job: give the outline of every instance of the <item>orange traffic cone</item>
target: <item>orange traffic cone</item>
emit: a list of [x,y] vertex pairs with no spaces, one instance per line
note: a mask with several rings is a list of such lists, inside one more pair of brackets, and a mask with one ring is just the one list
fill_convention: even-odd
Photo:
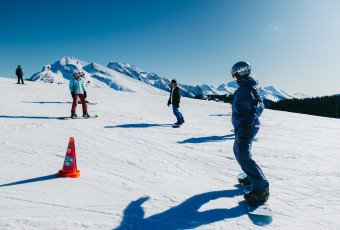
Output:
[[80,176],[80,172],[81,171],[77,170],[76,159],[75,148],[74,139],[75,138],[71,137],[70,138],[66,154],[63,167],[62,170],[59,170],[58,175],[60,177],[67,177],[76,178]]

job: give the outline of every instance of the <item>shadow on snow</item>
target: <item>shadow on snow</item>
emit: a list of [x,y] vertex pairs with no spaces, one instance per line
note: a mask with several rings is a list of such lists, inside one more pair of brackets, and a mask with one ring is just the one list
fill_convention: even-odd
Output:
[[43,117],[27,116],[6,116],[0,115],[0,118],[19,118],[34,119],[59,119],[59,117]]
[[153,124],[141,123],[139,124],[128,124],[113,126],[106,126],[103,128],[141,128],[158,127],[171,127],[174,125],[172,124]]
[[35,178],[19,181],[11,183],[0,185],[0,187],[3,187],[16,185],[30,183],[34,182],[43,181],[54,179],[58,179],[57,174],[51,174],[53,175],[49,175]]
[[[22,101],[24,103],[28,103],[43,104],[71,104],[74,102],[36,102]],[[88,101],[85,102],[89,105],[96,104],[98,103],[92,103]],[[82,104],[81,101],[78,101],[79,106],[80,105]]]
[[124,211],[124,215],[121,224],[114,230],[139,229],[149,230],[156,229],[168,230],[185,229],[192,229],[200,226],[209,224],[226,219],[236,218],[241,216],[247,214],[244,202],[245,201],[239,202],[239,205],[229,209],[214,209],[200,212],[199,210],[201,206],[213,200],[226,197],[231,198],[242,194],[239,189],[233,190],[214,191],[193,196],[182,203],[163,212],[146,218],[144,218],[144,211],[141,205],[151,197],[142,197],[135,201],[133,201],[128,205]]
[[21,101],[25,103],[29,103],[44,104],[69,104],[73,102],[35,102],[25,101]]
[[218,136],[201,137],[197,138],[190,138],[180,142],[178,142],[179,144],[192,143],[200,143],[213,142],[217,142],[227,140],[233,140],[235,139],[234,134],[228,134],[230,135]]
[[211,116],[219,116],[217,117],[224,116],[231,116],[231,112],[230,114],[218,114],[208,115]]

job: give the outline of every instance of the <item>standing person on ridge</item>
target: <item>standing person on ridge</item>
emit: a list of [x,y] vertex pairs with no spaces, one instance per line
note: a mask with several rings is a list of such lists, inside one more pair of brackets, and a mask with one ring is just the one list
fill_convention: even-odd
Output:
[[170,106],[170,104],[172,104],[173,112],[177,119],[177,122],[174,124],[176,125],[180,125],[184,123],[184,119],[182,115],[178,110],[180,101],[180,88],[179,88],[175,79],[174,78],[171,82],[172,87],[171,87],[169,100],[168,101],[167,105]]
[[77,117],[76,110],[78,102],[78,96],[80,99],[82,104],[83,114],[83,118],[84,116],[86,118],[91,116],[88,114],[86,100],[85,98],[87,97],[86,90],[84,86],[83,78],[79,76],[83,75],[83,73],[76,70],[73,75],[69,83],[69,86],[71,94],[73,98],[73,100],[71,112],[71,118],[75,118]]
[[259,130],[260,123],[259,118],[264,109],[263,102],[259,95],[257,87],[258,82],[250,75],[251,71],[251,65],[247,62],[241,61],[233,65],[231,72],[232,76],[240,87],[237,90],[234,95],[234,100],[232,106],[232,122],[235,132],[235,141],[233,149],[236,159],[244,172],[248,176],[240,182],[248,185],[252,184],[252,191],[244,195],[245,200],[251,203],[263,202],[269,199],[269,184],[264,174],[259,166],[252,158],[251,148],[253,140]]
[[22,69],[20,65],[19,64],[16,70],[16,76],[18,77],[18,81],[17,84],[20,84],[20,79],[23,85],[24,84],[23,77],[23,73]]

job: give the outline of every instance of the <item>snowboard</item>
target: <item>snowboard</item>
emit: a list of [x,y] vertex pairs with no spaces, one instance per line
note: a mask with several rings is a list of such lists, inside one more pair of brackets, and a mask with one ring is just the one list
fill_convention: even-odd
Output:
[[66,120],[81,119],[87,119],[96,118],[99,116],[97,115],[93,115],[95,116],[88,117],[84,118],[86,117],[77,117],[73,118],[69,117],[60,117],[58,118],[62,120]]
[[[261,216],[267,216],[271,217],[273,214],[273,213],[269,206],[267,202],[253,203],[252,203],[245,201],[247,207],[247,211],[249,214]],[[242,183],[240,183],[240,184],[243,194],[250,192],[252,190],[251,185],[245,185]],[[244,179],[246,176],[246,174],[244,173],[240,173],[237,177],[237,179]]]
[[[89,105],[96,105],[99,103],[95,103],[86,101],[86,104]],[[78,105],[81,105],[82,104],[81,101],[78,101]],[[70,103],[72,103],[71,101]]]
[[175,124],[171,127],[176,128],[177,128],[181,127],[184,123],[180,124]]

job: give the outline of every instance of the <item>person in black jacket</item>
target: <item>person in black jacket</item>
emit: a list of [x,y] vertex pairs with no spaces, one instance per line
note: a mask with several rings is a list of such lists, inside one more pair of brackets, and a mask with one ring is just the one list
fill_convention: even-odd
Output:
[[24,84],[23,77],[23,72],[20,65],[18,65],[18,68],[16,70],[16,74],[18,78],[18,83],[16,84],[20,84],[20,79],[23,85]]
[[184,119],[182,115],[178,110],[180,101],[180,89],[177,85],[177,83],[175,79],[174,78],[171,82],[172,88],[171,86],[170,97],[167,104],[169,107],[171,103],[172,104],[173,110],[173,112],[177,119],[176,125],[180,125],[184,123]]

